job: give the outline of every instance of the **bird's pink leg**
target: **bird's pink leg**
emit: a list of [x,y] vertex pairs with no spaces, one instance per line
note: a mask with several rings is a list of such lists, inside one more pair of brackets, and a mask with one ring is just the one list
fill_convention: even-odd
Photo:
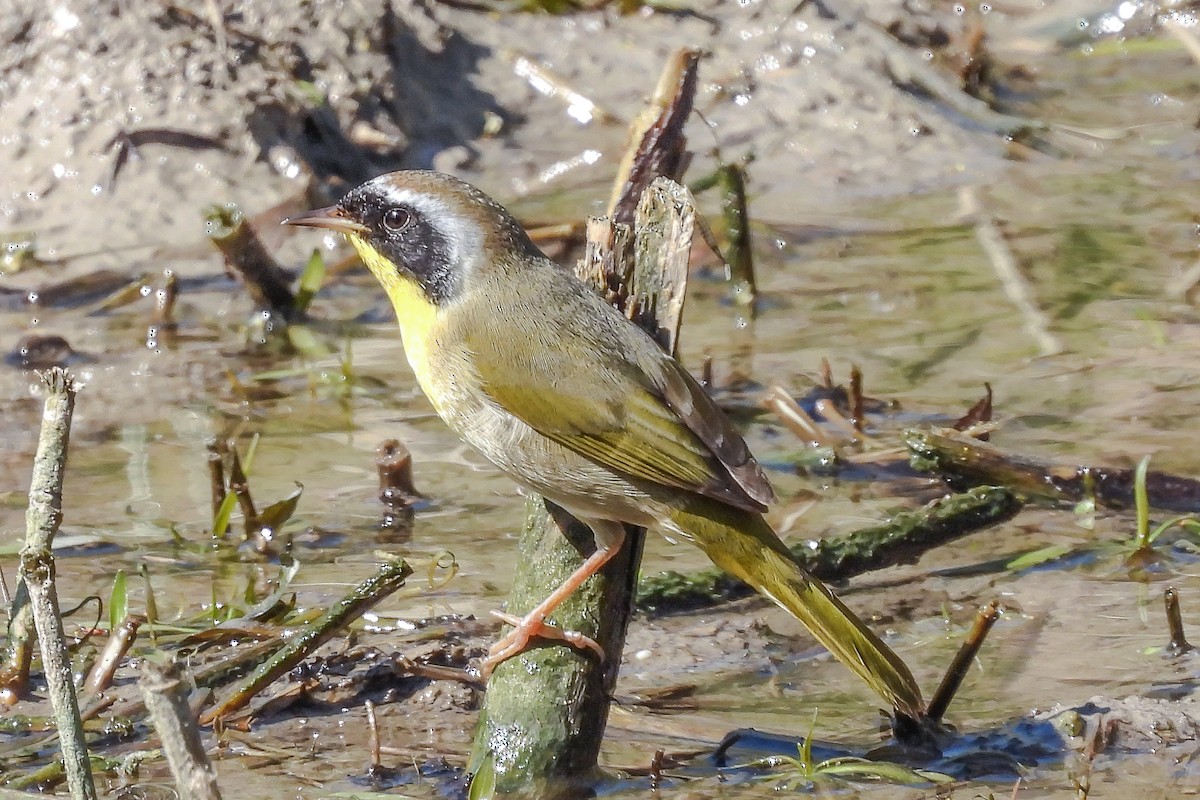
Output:
[[622,531],[619,536],[611,535],[605,537],[605,541],[597,543],[598,549],[590,556],[558,587],[532,610],[520,618],[501,612],[493,612],[494,615],[514,626],[513,630],[492,646],[480,669],[481,676],[486,680],[497,665],[527,649],[531,639],[540,637],[563,641],[578,648],[592,650],[602,661],[604,657],[603,649],[592,639],[577,631],[566,631],[546,623],[546,618],[590,577],[595,574],[618,553],[625,537],[622,526],[616,525],[614,529]]

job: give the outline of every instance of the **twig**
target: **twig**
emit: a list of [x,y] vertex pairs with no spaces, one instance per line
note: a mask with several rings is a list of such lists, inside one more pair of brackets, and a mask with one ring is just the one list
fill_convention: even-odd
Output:
[[1064,349],[1060,340],[1050,332],[1048,319],[1038,306],[1029,282],[1021,272],[1016,259],[993,218],[983,211],[979,191],[974,187],[962,187],[959,196],[963,216],[972,220],[977,240],[993,267],[1008,298],[1025,319],[1025,330],[1036,342],[1043,356],[1059,354]]
[[935,721],[940,721],[959,688],[971,664],[977,655],[991,629],[1000,616],[1000,606],[995,600],[978,611],[975,621],[947,670],[942,681],[931,698],[928,708],[928,716]]
[[192,712],[188,705],[186,689],[181,682],[178,666],[172,661],[161,665],[147,659],[143,666],[139,683],[148,713],[159,736],[181,800],[221,800],[214,770],[207,756]]
[[412,571],[405,561],[400,560],[383,564],[377,573],[359,585],[318,619],[289,640],[285,646],[258,667],[224,702],[205,713],[201,719],[201,724],[210,724],[219,719],[225,718],[244,707],[260,691],[294,666],[364,612],[402,586]]
[[737,305],[749,307],[752,316],[757,301],[758,289],[752,253],[748,206],[745,187],[745,170],[741,164],[726,164],[718,169],[718,179],[722,193],[721,202],[728,244],[724,257],[727,264],[728,277],[732,286],[733,300]]
[[1174,586],[1167,588],[1164,592],[1164,600],[1170,638],[1165,650],[1172,655],[1177,655],[1191,651],[1195,648],[1186,639],[1178,593]]
[[368,699],[365,703],[368,733],[369,774],[377,774],[381,766],[381,746],[374,703]]
[[[226,498],[226,490],[223,457],[226,446],[225,440],[213,438],[206,442],[207,458],[207,463],[209,470],[212,510],[214,520]],[[223,536],[226,531],[213,531],[214,536]]]
[[[856,23],[855,30],[884,60],[893,83],[899,88],[907,90],[916,87],[959,114],[995,134],[1009,138],[1017,138],[1023,135],[1044,132],[1049,127],[1040,120],[998,113],[985,102],[964,92],[961,85],[955,85],[908,48],[903,46],[890,34],[874,23],[834,12],[845,24]],[[822,4],[827,8],[832,4]]]
[[780,386],[772,386],[764,396],[762,402],[763,407],[775,413],[779,420],[799,438],[815,447],[833,448],[839,444],[826,434],[816,422],[798,404],[787,390]]
[[290,323],[300,316],[296,307],[295,296],[290,287],[290,277],[275,260],[239,209],[233,205],[214,205],[205,214],[210,239],[224,257],[227,272],[243,281],[256,307],[278,315]]
[[103,651],[89,672],[84,684],[84,693],[89,695],[97,693],[111,686],[116,670],[135,641],[138,630],[148,619],[144,616],[131,614],[126,616],[119,626],[111,632]]
[[[1006,453],[971,437],[946,429],[923,430],[909,429],[902,434],[910,455],[910,466],[919,471],[940,473],[952,486],[991,485],[1005,486],[1025,499],[1072,506],[1083,499],[1093,499],[1102,507],[1119,510],[1134,506],[1136,479],[1135,470],[1097,465],[1061,465]],[[1200,480],[1163,472],[1149,471],[1145,483],[1150,507],[1180,513],[1200,513]]]
[[62,489],[76,389],[73,379],[64,369],[54,368],[41,375],[47,392],[29,496],[26,537],[20,558],[20,577],[28,592],[42,655],[44,669],[58,729],[67,783],[73,800],[95,800],[96,795],[80,713],[72,681],[72,670],[65,639],[54,580],[55,576],[52,542],[61,522]]

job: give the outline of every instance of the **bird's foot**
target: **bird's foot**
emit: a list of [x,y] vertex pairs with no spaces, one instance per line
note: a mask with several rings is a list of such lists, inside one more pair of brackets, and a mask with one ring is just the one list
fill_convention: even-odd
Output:
[[605,659],[603,648],[593,639],[578,631],[566,630],[548,624],[542,616],[533,614],[522,617],[493,609],[492,615],[513,626],[513,630],[489,648],[488,656],[480,665],[480,675],[483,680],[487,680],[497,665],[529,648],[530,641],[535,638],[547,639],[562,642],[581,650],[586,650],[595,654],[602,663]]

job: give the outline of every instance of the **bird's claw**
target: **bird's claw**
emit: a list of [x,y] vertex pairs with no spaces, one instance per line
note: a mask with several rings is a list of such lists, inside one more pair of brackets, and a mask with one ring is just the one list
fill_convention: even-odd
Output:
[[603,663],[605,659],[603,648],[593,639],[577,631],[561,629],[546,622],[544,618],[537,616],[522,617],[494,609],[491,614],[507,624],[513,626],[513,630],[489,648],[488,655],[481,664],[479,672],[481,678],[486,681],[497,665],[527,649],[531,640],[537,638],[559,641],[581,650],[591,651]]

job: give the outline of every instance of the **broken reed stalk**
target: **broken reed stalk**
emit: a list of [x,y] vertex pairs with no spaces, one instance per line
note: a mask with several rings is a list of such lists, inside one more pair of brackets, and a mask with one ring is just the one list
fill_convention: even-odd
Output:
[[383,441],[376,449],[376,464],[379,481],[379,500],[391,510],[399,510],[408,508],[423,497],[415,487],[413,475],[413,460],[409,449],[397,439],[390,438]]
[[196,724],[194,715],[188,704],[188,691],[181,681],[179,666],[172,661],[161,665],[147,659],[143,665],[139,685],[152,723],[159,736],[181,800],[221,800],[215,772],[207,756]]
[[232,204],[211,206],[205,215],[209,238],[222,254],[228,274],[241,278],[257,308],[276,314],[289,322],[299,315],[296,308],[296,298],[290,287],[291,279],[271,255],[239,208]]
[[[626,525],[626,544],[604,569],[557,608],[553,619],[564,629],[578,631],[598,642],[606,654],[605,664],[565,646],[535,647],[497,666],[492,675],[475,734],[468,770],[474,775],[473,793],[534,794],[543,800],[579,795],[579,783],[590,783],[595,771],[632,605],[644,533]],[[629,146],[618,171],[606,221],[589,223],[587,253],[579,271],[597,292],[638,320],[661,342],[673,342],[680,318],[695,209],[665,202],[653,213],[647,198],[663,193],[687,196],[687,191],[655,177],[681,178],[689,157],[682,129],[690,115],[697,83],[698,50],[682,49],[673,54],[661,76],[651,105],[632,123]],[[540,497],[532,496],[526,502],[526,521],[519,541],[520,564],[506,609],[513,614],[533,607],[564,581],[596,546],[591,530]],[[630,252],[629,222],[635,222],[636,231],[658,231],[664,249],[654,252],[649,235]]]
[[[910,428],[901,435],[909,452],[912,469],[938,473],[955,488],[976,485],[1005,486],[1026,501],[1037,501],[1069,506],[1086,499],[1094,499],[1101,507],[1119,510],[1135,506],[1136,470],[1100,466],[1060,465],[1005,453],[972,437],[947,429],[922,430]],[[1200,513],[1200,481],[1164,472],[1148,471],[1145,480],[1147,498],[1151,507],[1182,514]]]
[[690,160],[683,129],[691,115],[698,77],[698,63],[702,51],[694,48],[681,48],[673,53],[661,74],[650,102],[631,124],[628,141],[614,184],[606,214],[613,222],[628,226],[633,223],[635,210],[645,190],[658,175],[680,180]]
[[940,684],[930,700],[927,712],[930,719],[936,722],[940,722],[959,688],[991,629],[1000,616],[1000,606],[995,600],[979,610],[973,625],[948,668]]
[[54,368],[41,375],[47,392],[29,496],[26,536],[20,555],[19,576],[27,591],[42,655],[43,666],[59,735],[66,779],[73,800],[96,800],[96,792],[90,767],[82,721],[72,679],[72,669],[65,639],[55,584],[55,566],[51,545],[62,519],[62,490],[76,390],[72,377],[64,369]]
[[1195,649],[1186,639],[1178,593],[1175,587],[1168,587],[1164,592],[1164,601],[1170,639],[1165,649],[1169,655],[1179,655]]
[[[557,643],[528,650],[498,665],[489,683],[468,769],[480,780],[493,782],[498,795],[533,792],[540,798],[579,796],[578,783],[593,779],[623,648],[645,531],[626,526],[627,544],[606,567],[554,611],[554,622],[563,629],[580,631],[600,644],[606,655],[603,665],[594,656]],[[607,294],[672,352],[680,320],[695,213],[686,190],[664,177],[651,184],[638,207],[635,238],[630,249],[627,230],[606,220],[593,220],[588,227],[588,250],[581,268],[601,294]],[[530,498],[520,544],[519,570],[508,603],[508,611],[518,614],[535,605],[564,580],[595,547],[592,530],[540,498]]]
[[740,306],[748,307],[753,315],[758,295],[758,290],[754,267],[749,226],[749,217],[745,186],[745,168],[740,164],[725,164],[718,169],[718,183],[721,189],[722,212],[724,219],[728,244],[724,257],[726,262],[734,303]]
[[147,622],[147,617],[140,615],[132,614],[126,616],[116,629],[112,630],[103,650],[93,665],[84,682],[83,691],[86,695],[94,695],[108,688],[112,685],[116,671],[135,641],[137,633],[141,626]]
[[374,703],[369,698],[364,702],[368,728],[368,749],[369,761],[368,774],[377,775],[381,768],[381,745]]
[[[209,472],[212,513],[215,520],[226,497],[226,491],[224,465],[225,441],[215,438],[206,441],[207,463]],[[225,531],[213,531],[214,536],[223,536]]]

